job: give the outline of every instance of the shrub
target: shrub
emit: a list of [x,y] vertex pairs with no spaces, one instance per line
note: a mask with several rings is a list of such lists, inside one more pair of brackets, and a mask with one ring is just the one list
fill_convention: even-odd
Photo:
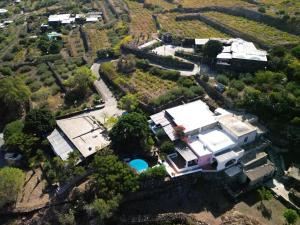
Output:
[[245,85],[242,81],[238,80],[232,80],[230,83],[230,85],[231,87],[236,89],[240,91],[242,91],[244,89]]
[[38,91],[41,87],[41,83],[38,81],[36,81],[30,84],[29,85],[30,90],[33,92]]
[[262,7],[259,7],[258,11],[262,13],[266,13],[266,11],[265,7],[261,6]]
[[292,54],[299,59],[300,59],[300,45],[298,45],[298,46],[293,48],[291,51]]
[[286,220],[288,224],[295,224],[299,216],[297,212],[295,210],[291,209],[286,209],[283,214],[283,215]]
[[173,142],[169,141],[165,141],[161,144],[160,148],[161,152],[165,153],[169,153],[173,151],[175,146],[174,146]]
[[12,75],[12,71],[10,67],[6,66],[2,66],[4,67],[0,67],[0,73],[1,73],[6,76]]
[[227,96],[228,96],[233,99],[234,99],[238,97],[238,93],[239,93],[237,89],[235,88],[229,88],[226,92]]
[[228,85],[229,81],[229,79],[224,75],[218,75],[216,78],[217,81],[222,84],[227,85]]
[[31,71],[31,67],[29,66],[24,66],[20,68],[20,73],[26,73]]
[[180,77],[180,73],[178,71],[170,70],[161,69],[157,67],[153,67],[149,70],[149,74],[150,72],[151,74],[159,77],[163,79],[171,80],[176,81]]
[[209,76],[204,74],[204,75],[201,76],[201,80],[205,81],[203,82],[208,82],[209,80]]
[[140,181],[144,182],[147,181],[151,180],[152,181],[163,181],[164,179],[167,175],[167,173],[164,167],[165,166],[158,166],[156,167],[150,168],[140,174],[139,177]]

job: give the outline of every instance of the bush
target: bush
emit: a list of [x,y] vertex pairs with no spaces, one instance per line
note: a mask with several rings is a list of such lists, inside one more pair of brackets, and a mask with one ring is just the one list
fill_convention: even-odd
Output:
[[237,98],[238,97],[238,93],[239,93],[237,89],[233,88],[229,88],[226,92],[227,96],[233,99]]
[[164,167],[165,166],[158,166],[156,167],[150,168],[140,174],[139,177],[140,181],[144,182],[147,181],[163,181],[164,179],[167,175],[167,173]]
[[218,75],[216,78],[216,80],[220,83],[224,85],[228,85],[229,81],[229,79],[224,75]]
[[175,147],[173,143],[174,142],[169,141],[165,141],[161,144],[160,148],[161,152],[165,153],[169,153],[173,151]]
[[201,80],[205,81],[203,82],[208,82],[209,80],[209,76],[204,74],[204,75],[201,76]]
[[298,46],[292,49],[291,52],[293,55],[299,59],[300,59],[300,45],[298,45]]
[[20,68],[20,73],[26,73],[31,71],[31,67],[29,66],[24,66]]
[[245,85],[242,81],[238,80],[232,80],[230,83],[230,87],[237,89],[238,91],[242,91],[244,89]]
[[33,92],[38,91],[41,87],[41,83],[38,81],[36,81],[30,84],[29,85],[30,90]]
[[178,71],[170,70],[161,69],[157,67],[153,67],[149,70],[149,74],[150,73],[153,75],[160,77],[160,78],[174,81],[178,80],[179,76],[180,78],[180,73]]
[[14,55],[10,53],[7,53],[3,56],[2,60],[5,61],[12,61],[14,57]]
[[266,13],[266,11],[265,7],[261,6],[262,7],[259,7],[258,11],[262,13]]
[[4,67],[0,67],[0,73],[1,73],[6,76],[12,75],[12,71],[10,67],[6,66],[2,66]]
[[288,224],[295,224],[299,216],[297,212],[298,211],[296,211],[292,209],[286,209],[283,214],[283,215],[286,220]]

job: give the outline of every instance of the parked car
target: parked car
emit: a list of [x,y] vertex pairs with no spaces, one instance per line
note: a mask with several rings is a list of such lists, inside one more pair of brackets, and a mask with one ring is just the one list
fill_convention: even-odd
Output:
[[7,164],[10,165],[19,165],[21,163],[22,155],[18,153],[6,153],[4,156],[4,158]]
[[219,83],[218,82],[215,86],[215,88],[218,92],[223,93],[224,92],[226,88],[223,84]]

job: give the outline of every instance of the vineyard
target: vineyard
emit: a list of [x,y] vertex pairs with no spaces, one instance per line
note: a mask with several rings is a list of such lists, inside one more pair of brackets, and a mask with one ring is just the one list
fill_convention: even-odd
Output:
[[175,20],[176,16],[180,15],[181,14],[170,13],[168,14],[159,14],[158,18],[163,30],[165,30],[169,32],[178,36],[186,37],[191,38],[200,38],[221,37],[228,37],[227,35],[211,27],[200,21],[195,20],[187,21],[189,20],[183,21],[177,21]]
[[70,55],[70,56],[75,57],[82,56],[84,52],[84,48],[82,40],[80,36],[80,33],[78,28],[72,30],[69,35],[67,43],[67,46],[66,46]]
[[[145,2],[144,0],[145,4],[150,4],[159,6],[164,9],[168,10],[169,9],[176,8],[178,4],[177,5],[175,0],[174,3],[171,3],[166,0],[145,0]],[[177,2],[179,2],[178,0]]]
[[128,77],[129,76],[120,75],[114,80],[118,85],[124,87],[125,90],[136,93],[141,101],[147,103],[153,99],[164,94],[168,91],[176,87],[176,83],[172,81],[166,80],[161,79],[148,73],[138,70]]
[[208,12],[202,14],[229,27],[250,35],[256,38],[269,45],[288,44],[295,44],[300,41],[300,37],[279,30],[261,23],[259,23],[240,17],[233,16],[221,13],[215,12]]
[[143,4],[138,3],[133,1],[126,1],[128,5],[130,12],[130,16],[131,20],[130,27],[131,34],[133,35],[136,42],[140,44],[146,42],[150,39],[151,39],[153,34],[156,33],[156,29],[155,24],[152,18],[152,13],[149,9],[143,8]]

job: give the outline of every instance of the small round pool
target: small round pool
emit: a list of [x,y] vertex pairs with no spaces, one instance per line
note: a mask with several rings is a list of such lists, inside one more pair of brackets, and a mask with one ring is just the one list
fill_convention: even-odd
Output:
[[129,163],[130,167],[131,167],[137,171],[139,173],[143,172],[145,170],[149,167],[147,162],[141,159],[133,159],[135,160],[131,160]]

